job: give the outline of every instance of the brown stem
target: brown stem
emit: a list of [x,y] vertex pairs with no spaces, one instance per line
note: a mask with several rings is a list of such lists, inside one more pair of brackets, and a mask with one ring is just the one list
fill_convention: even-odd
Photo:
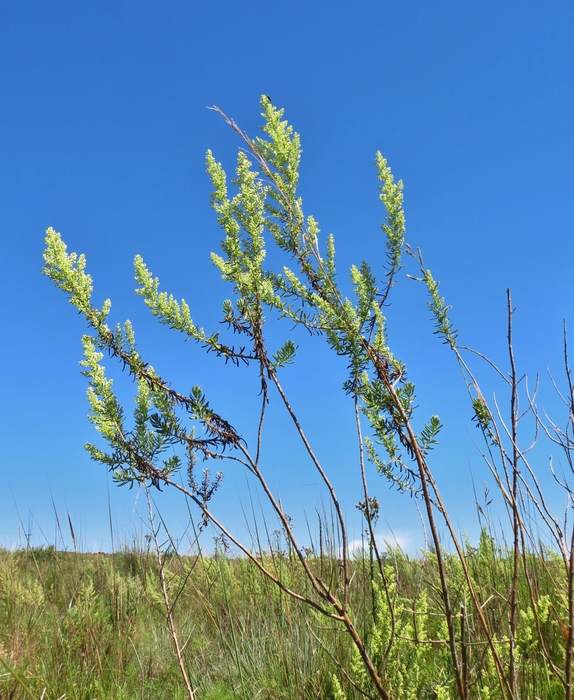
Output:
[[173,607],[170,601],[167,586],[161,550],[157,537],[157,531],[155,526],[149,487],[145,487],[148,506],[148,512],[151,531],[155,547],[158,563],[161,588],[170,632],[176,653],[177,660],[187,693],[189,700],[195,700],[195,693],[192,687],[184,664],[183,657],[173,613]]
[[511,502],[513,541],[513,569],[510,596],[509,645],[509,683],[512,696],[516,693],[516,679],[517,673],[515,653],[515,643],[517,624],[518,600],[518,586],[520,555],[519,531],[521,526],[521,520],[519,514],[518,494],[519,476],[519,456],[517,435],[518,421],[518,386],[513,348],[512,329],[512,317],[513,313],[510,289],[507,290],[508,326],[508,347],[511,371],[511,391],[510,410],[512,450],[512,484],[511,488],[512,498]]
[[409,442],[419,470],[419,476],[428,523],[436,554],[443,601],[449,637],[449,645],[459,696],[464,699],[464,687],[456,645],[456,636],[444,562],[441,543],[434,515],[433,503],[429,489],[429,471],[419,447],[417,439],[401,401],[388,375],[387,367],[371,346],[365,343],[365,348],[369,355],[379,378],[391,396],[395,407],[399,412],[402,425],[408,434]]
[[374,684],[377,690],[380,700],[391,700],[390,696],[384,686],[378,672],[373,663],[360,636],[357,632],[347,612],[345,612],[342,616],[346,628],[353,641]]
[[467,615],[466,606],[464,603],[461,605],[460,622],[461,650],[461,661],[463,685],[464,695],[462,700],[468,700],[468,679],[469,661],[468,657],[469,647],[467,636]]
[[573,660],[574,632],[574,529],[571,536],[569,564],[568,569],[568,627],[566,643],[565,666],[565,700],[572,700],[573,686],[572,668]]
[[382,673],[384,666],[389,655],[394,641],[396,626],[395,609],[393,601],[390,595],[389,585],[376,540],[375,535],[370,502],[365,466],[363,442],[357,397],[355,395],[354,405],[359,447],[359,456],[364,497],[365,499],[365,515],[368,525],[370,544],[375,555],[379,572],[382,579],[386,599],[391,619],[391,627],[388,644],[383,656],[380,673]]
[[494,638],[475,589],[463,551],[433,476],[420,449],[415,433],[395,388],[389,378],[385,367],[371,347],[367,349],[379,377],[392,397],[393,403],[399,412],[402,424],[407,433],[410,446],[419,469],[419,474],[428,521],[436,551],[443,599],[449,632],[449,646],[456,676],[457,686],[460,697],[464,699],[464,686],[461,675],[457,652],[453,617],[446,579],[446,571],[441,549],[437,526],[434,518],[433,503],[428,486],[430,484],[440,512],[444,520],[461,565],[477,616],[487,637],[504,697],[509,693],[513,697],[505,673],[503,665],[495,645]]
[[[574,641],[574,527],[571,536],[568,566],[568,630],[566,648],[565,670],[566,680],[566,700],[571,700],[573,691],[573,676],[572,672]],[[572,381],[568,355],[566,324],[564,322],[564,350],[565,368],[569,392],[569,422],[574,425],[574,386]],[[571,443],[567,443],[568,453],[573,447]]]

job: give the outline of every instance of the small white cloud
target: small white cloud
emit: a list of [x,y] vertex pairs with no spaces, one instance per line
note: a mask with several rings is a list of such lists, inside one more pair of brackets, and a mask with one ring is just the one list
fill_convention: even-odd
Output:
[[[384,532],[376,533],[375,537],[377,546],[381,552],[399,548],[404,552],[408,554],[417,554],[420,547],[417,543],[417,539],[410,533],[403,533],[388,531]],[[363,549],[368,550],[368,543],[367,539],[355,539],[349,542],[348,548],[351,556],[359,555]]]

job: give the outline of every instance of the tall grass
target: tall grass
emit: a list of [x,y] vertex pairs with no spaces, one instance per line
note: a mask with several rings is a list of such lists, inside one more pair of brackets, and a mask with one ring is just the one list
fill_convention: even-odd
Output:
[[[0,698],[23,699],[185,698],[185,691],[173,649],[160,582],[161,566],[166,579],[185,666],[197,697],[210,700],[265,698],[361,698],[363,682],[349,636],[335,626],[309,624],[309,609],[302,608],[259,572],[251,560],[232,556],[220,546],[212,556],[194,555],[182,556],[171,550],[159,561],[153,552],[127,548],[114,554],[64,552],[50,547],[15,551],[0,550],[0,650],[4,673],[0,674]],[[441,592],[436,569],[436,555],[428,552],[413,559],[396,548],[385,553],[384,562],[391,585],[394,637],[392,649],[385,659],[385,677],[394,697],[432,698],[455,697]],[[528,555],[529,583],[521,576],[518,587],[521,616],[517,632],[519,697],[551,699],[563,697],[563,688],[553,679],[543,648],[557,666],[564,664],[565,602],[559,592],[567,584],[555,553]],[[478,547],[466,546],[465,555],[471,574],[485,601],[485,611],[504,657],[508,633],[509,603],[507,593],[512,574],[512,552],[500,547],[484,529]],[[487,644],[467,604],[467,590],[458,558],[446,555],[452,604],[458,615],[466,671],[474,680],[472,697],[493,699],[496,680]],[[383,659],[390,632],[390,609],[365,552],[352,561],[354,609],[358,611],[357,625],[375,659]],[[302,571],[286,550],[278,548],[260,556],[290,586],[305,584]],[[310,565],[317,570],[339,565],[332,555],[310,556]],[[529,612],[531,585],[536,586],[538,615]],[[343,668],[355,668],[352,680]]]

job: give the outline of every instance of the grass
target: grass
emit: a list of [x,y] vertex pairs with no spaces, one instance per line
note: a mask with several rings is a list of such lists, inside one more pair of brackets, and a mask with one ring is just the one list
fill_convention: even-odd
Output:
[[[186,697],[166,619],[166,608],[161,594],[158,559],[150,552],[127,549],[113,554],[66,552],[47,547],[14,551],[0,550],[0,680],[0,698],[12,699],[76,700],[107,699],[174,699]],[[163,565],[185,664],[197,697],[206,700],[336,698],[363,698],[339,667],[355,669],[354,682],[362,685],[348,634],[315,618],[313,612],[285,596],[277,586],[262,577],[248,559],[230,557],[223,550],[210,557],[166,555]],[[395,698],[455,697],[456,689],[452,683],[434,554],[411,558],[396,549],[384,557],[393,584],[391,588],[395,629],[392,652],[387,656],[384,674]],[[563,665],[564,603],[560,595],[563,574],[555,555],[531,555],[525,562],[534,585],[542,628],[537,631],[527,581],[520,577],[519,676],[520,697],[552,699],[563,697],[563,689],[554,681],[540,649],[545,644],[556,664]],[[484,532],[478,547],[466,547],[467,561],[484,600],[491,626],[504,654],[508,624],[508,603],[506,596],[512,569],[510,557]],[[390,635],[389,608],[376,582],[373,588],[368,556],[353,560],[353,606],[357,613],[356,626],[368,641],[373,658],[381,657]],[[488,651],[471,615],[465,613],[465,587],[457,558],[447,558],[453,607],[461,611],[460,624],[469,641],[466,652],[469,673],[475,680],[473,698],[495,698],[490,691]],[[293,582],[302,572],[286,551],[267,553],[283,580]],[[315,567],[337,566],[318,557],[312,562]]]
[[[160,591],[157,559],[149,553],[126,550],[115,554],[86,554],[57,551],[51,547],[24,551],[0,551],[0,646],[6,666],[0,680],[0,697],[5,698],[67,698],[183,698],[181,679],[166,622],[166,613]],[[282,598],[274,587],[263,581],[245,560],[170,556],[164,563],[170,593],[176,602],[175,613],[180,637],[185,644],[184,658],[199,697],[210,699],[320,697],[332,671],[331,663],[311,635],[298,606]]]

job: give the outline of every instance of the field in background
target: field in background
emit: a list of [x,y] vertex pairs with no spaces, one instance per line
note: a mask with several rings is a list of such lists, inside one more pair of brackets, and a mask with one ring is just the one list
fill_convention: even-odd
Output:
[[[155,553],[130,549],[112,554],[66,552],[48,547],[17,551],[0,550],[0,698],[17,700],[28,698],[81,700],[130,699],[169,700],[186,697],[170,634],[160,582],[160,562]],[[222,547],[213,556],[181,556],[169,550],[161,560],[186,667],[197,697],[205,700],[339,698],[334,676],[349,699],[362,697],[338,666],[353,667],[351,639],[343,630],[328,625],[308,607],[302,607],[260,575],[251,561],[231,556]],[[394,648],[387,660],[389,674],[416,674],[419,698],[437,698],[433,687],[452,678],[435,557],[432,553],[413,559],[396,549],[385,554],[386,570],[392,580],[393,623],[367,551],[352,562],[354,609],[359,611],[355,627],[372,643],[377,634],[383,639],[394,624]],[[566,583],[562,562],[552,553],[526,557],[530,580],[520,579],[519,685],[521,698],[563,698],[563,689],[551,679],[541,651],[544,644],[561,666],[566,628],[561,579]],[[478,548],[466,546],[466,558],[482,597],[492,626],[503,648],[508,626],[508,602],[506,595],[512,576],[512,560],[484,530]],[[489,671],[484,661],[487,648],[470,613],[466,612],[466,589],[458,559],[447,556],[453,606],[459,611],[460,637],[471,640],[464,653],[469,672],[478,665]],[[283,582],[305,586],[300,567],[295,564],[292,553],[278,542],[276,548],[262,554]],[[309,560],[326,577],[340,565],[335,555],[308,552]],[[539,607],[537,617],[528,613],[533,585]],[[476,686],[476,697],[488,697]]]

